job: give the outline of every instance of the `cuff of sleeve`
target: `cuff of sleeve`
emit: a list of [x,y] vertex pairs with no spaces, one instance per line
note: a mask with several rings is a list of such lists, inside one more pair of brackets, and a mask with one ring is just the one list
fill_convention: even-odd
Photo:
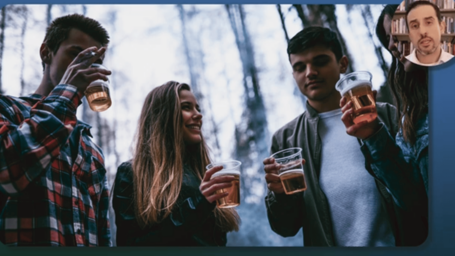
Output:
[[82,98],[84,95],[84,93],[78,90],[75,86],[68,84],[60,84],[54,87],[54,88],[49,95],[45,100],[46,101],[59,101],[68,103],[72,103],[75,109],[82,103]]
[[393,148],[394,141],[385,126],[385,125],[381,124],[381,128],[374,134],[367,139],[361,141],[363,145],[361,150],[365,153],[368,153],[373,161],[379,160],[383,158],[387,151]]
[[268,194],[266,197],[266,201],[267,201],[269,205],[275,204],[279,204],[281,206],[279,207],[284,207],[288,206],[288,205],[292,207],[294,204],[292,203],[297,197],[302,196],[301,193],[298,193],[290,195],[286,195],[285,193],[277,194],[271,191],[270,190]]

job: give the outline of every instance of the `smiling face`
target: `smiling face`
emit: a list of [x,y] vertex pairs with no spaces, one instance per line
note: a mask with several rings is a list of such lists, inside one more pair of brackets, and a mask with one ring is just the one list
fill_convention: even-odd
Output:
[[416,48],[417,53],[424,56],[433,55],[439,55],[441,36],[443,28],[442,23],[439,22],[435,11],[433,7],[428,5],[422,5],[416,7],[409,12],[407,16],[407,22],[409,30],[409,36],[412,43]]
[[[99,49],[103,46],[91,37],[85,33],[78,29],[72,29],[70,30],[67,40],[62,41],[58,49],[54,54],[44,43],[41,47],[41,51],[40,52],[42,60],[45,64],[45,73],[46,78],[54,87],[58,85],[64,74],[69,65],[80,52],[90,47],[95,46]],[[97,60],[94,62],[96,63],[102,64],[102,58],[101,58]]]
[[348,62],[346,56],[343,56],[338,62],[334,53],[329,48],[322,46],[316,46],[296,54],[290,54],[290,61],[292,66],[294,78],[301,92],[307,97],[310,104],[314,101],[323,101],[335,94],[339,94],[335,87],[336,82],[340,79],[340,73],[344,73],[346,70]]
[[191,91],[183,89],[179,93],[180,103],[182,116],[183,126],[183,138],[184,142],[188,145],[200,143],[202,140],[201,130],[202,122],[202,114],[200,113],[200,109],[198,104],[194,95]]

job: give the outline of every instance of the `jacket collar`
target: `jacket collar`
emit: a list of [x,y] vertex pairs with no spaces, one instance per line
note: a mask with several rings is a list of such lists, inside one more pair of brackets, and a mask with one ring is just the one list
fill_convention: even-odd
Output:
[[319,114],[308,102],[307,100],[306,103],[306,109],[305,113],[306,117],[310,119],[319,118],[319,117],[318,113]]

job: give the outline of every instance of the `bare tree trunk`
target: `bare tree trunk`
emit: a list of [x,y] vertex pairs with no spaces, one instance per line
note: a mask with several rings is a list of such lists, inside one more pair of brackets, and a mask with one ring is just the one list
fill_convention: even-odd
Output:
[[52,8],[52,4],[48,4],[47,7],[47,25],[49,26],[52,20],[52,16],[51,12]]
[[[188,33],[189,30],[187,26],[187,16],[182,4],[178,4],[177,7],[179,11],[182,29],[182,37],[185,54],[189,70],[191,86],[196,98],[200,104],[207,103],[208,109],[212,109],[210,98],[210,88],[206,91],[208,97],[204,97],[204,96],[201,92],[201,87],[203,79],[202,75],[205,69],[205,66],[203,61],[204,55],[200,47],[199,37],[191,37]],[[214,115],[210,114],[208,117],[211,127],[210,131],[211,135],[210,139],[213,139],[214,144],[215,148],[212,150],[217,158],[220,154],[220,147],[218,137],[218,128],[216,123],[214,119]],[[193,56],[197,54],[197,57]]]
[[296,10],[300,19],[302,22],[303,28],[309,27],[310,25],[310,24],[307,18],[304,13],[304,11],[302,5],[294,4],[293,5],[293,6]]
[[[364,23],[368,30],[368,35],[374,46],[373,33],[370,32],[375,30],[374,24],[376,23],[373,19],[370,7],[369,5],[365,5],[364,7],[360,6],[359,7],[364,18]],[[380,86],[377,97],[377,101],[382,102],[387,102],[391,104],[394,104],[393,96],[390,88],[386,83]],[[375,45],[375,52],[377,56],[379,61],[379,65],[382,69],[385,80],[387,80],[389,69],[388,65],[384,59],[382,52],[382,45]],[[373,24],[371,28],[369,24]]]
[[[255,63],[254,58],[253,46],[245,24],[245,17],[242,5],[226,5],[227,10],[231,26],[235,35],[237,46],[239,50],[244,74],[243,84],[245,92],[245,108],[242,115],[244,120],[236,126],[236,158],[242,162],[242,170],[246,170],[249,168],[257,168],[257,172],[253,175],[243,175],[244,180],[243,184],[248,184],[249,188],[244,187],[244,197],[250,196],[252,190],[257,189],[251,186],[251,184],[260,184],[265,186],[262,175],[262,161],[267,155],[269,150],[268,146],[269,136],[266,112],[260,89],[258,74]],[[250,154],[255,151],[259,154]]]
[[280,4],[276,4],[277,10],[278,11],[281,23],[284,33],[286,41],[287,42],[289,43],[289,38],[285,24],[284,17],[283,13],[281,9],[281,5]]

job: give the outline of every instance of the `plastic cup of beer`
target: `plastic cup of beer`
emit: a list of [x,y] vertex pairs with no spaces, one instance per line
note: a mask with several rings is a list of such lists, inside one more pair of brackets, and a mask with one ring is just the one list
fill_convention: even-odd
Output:
[[220,189],[215,192],[216,194],[225,193],[227,192],[229,194],[225,197],[221,198],[217,200],[217,208],[228,208],[235,207],[240,205],[240,168],[241,162],[234,160],[228,160],[230,161],[225,161],[211,164],[207,165],[206,169],[208,170],[214,167],[222,165],[223,169],[217,172],[212,175],[211,179],[221,176],[234,176],[235,178],[232,182],[231,180],[232,185],[231,187]]
[[307,187],[304,176],[304,172],[302,162],[302,148],[289,148],[276,152],[272,156],[275,160],[281,167],[278,171],[279,176],[285,192],[288,195],[300,192],[305,191]]
[[[112,102],[110,97],[109,88],[109,80],[105,81],[100,79],[94,81],[86,88],[85,93],[88,103],[90,107],[93,111],[100,112],[107,110],[111,106]],[[91,67],[103,69],[107,69],[100,64],[95,63],[91,65]]]
[[340,92],[341,95],[347,98],[347,102],[351,101],[353,106],[353,110],[352,119],[355,124],[365,121],[370,122],[376,119],[377,115],[376,106],[371,84],[372,76],[370,72],[364,71],[360,71],[356,72],[353,72],[347,75],[338,81],[336,85],[336,89]]

